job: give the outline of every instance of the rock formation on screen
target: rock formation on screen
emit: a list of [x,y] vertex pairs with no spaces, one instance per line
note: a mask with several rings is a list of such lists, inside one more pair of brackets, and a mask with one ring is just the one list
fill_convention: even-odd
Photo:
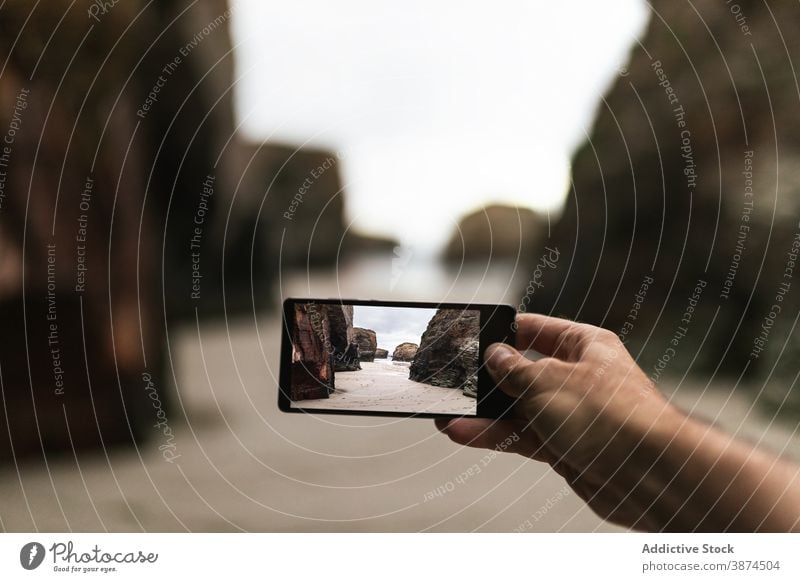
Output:
[[330,330],[330,347],[333,357],[335,371],[356,371],[361,369],[358,353],[358,347],[353,326],[353,305],[330,304],[326,306]]
[[536,213],[530,209],[498,204],[492,204],[461,218],[444,251],[444,259],[454,263],[494,260],[502,258],[513,259],[528,257],[535,252],[542,239],[542,235],[546,230],[546,222]]
[[388,350],[381,348],[377,348],[375,352],[375,359],[386,359],[388,356]]
[[477,373],[479,357],[479,346],[480,314],[476,311],[465,311],[454,309],[439,309],[430,321],[422,336],[419,348],[411,364],[409,378],[416,381],[437,386],[462,389],[465,395],[477,396]]
[[358,347],[359,359],[363,362],[370,362],[374,361],[377,348],[377,341],[376,332],[372,330],[357,327],[354,328],[355,336]]
[[393,353],[392,358],[393,361],[407,362],[411,362],[416,354],[419,346],[416,344],[409,342],[403,342],[396,347]]
[[315,304],[296,304],[294,314],[294,323],[292,332],[291,381],[291,400],[296,400],[327,398],[334,388],[334,373],[333,358],[329,348],[330,342],[330,327],[328,317],[328,306]]

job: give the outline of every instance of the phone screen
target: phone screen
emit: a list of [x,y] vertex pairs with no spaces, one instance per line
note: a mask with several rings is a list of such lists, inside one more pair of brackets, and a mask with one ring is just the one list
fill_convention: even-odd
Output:
[[295,411],[444,416],[477,416],[479,408],[482,328],[485,324],[485,306],[412,304],[378,304],[374,302],[351,302],[295,300],[285,304],[285,343],[282,379],[283,405]]

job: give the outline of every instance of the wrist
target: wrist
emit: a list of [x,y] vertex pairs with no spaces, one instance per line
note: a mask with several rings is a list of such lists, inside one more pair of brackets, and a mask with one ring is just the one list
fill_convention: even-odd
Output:
[[651,477],[654,469],[664,464],[684,442],[689,440],[687,433],[694,422],[687,415],[665,400],[657,402],[642,403],[625,427],[626,437],[632,452],[628,457],[628,478],[644,479]]
[[647,525],[649,530],[690,531],[717,529],[706,519],[714,505],[720,501],[720,493],[709,495],[712,491],[716,491],[717,479],[715,475],[720,466],[728,464],[727,446],[732,444],[712,427],[690,417],[669,403],[665,403],[660,412],[645,431],[636,453],[629,477],[637,479],[640,484],[631,490],[631,498],[641,510],[641,525]]
[[640,509],[642,522],[638,525],[650,529],[660,529],[673,517],[675,509],[683,502],[670,495],[671,487],[688,455],[697,423],[684,413],[665,400],[644,404],[625,426],[626,451],[620,463],[616,481],[634,506]]

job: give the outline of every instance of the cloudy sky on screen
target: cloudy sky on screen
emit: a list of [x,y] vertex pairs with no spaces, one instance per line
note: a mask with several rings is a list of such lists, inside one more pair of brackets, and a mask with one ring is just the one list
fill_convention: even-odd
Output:
[[385,307],[366,306],[354,306],[354,326],[375,330],[377,337],[378,347],[386,349],[391,353],[398,344],[405,342],[419,343],[428,323],[435,313],[435,309]]

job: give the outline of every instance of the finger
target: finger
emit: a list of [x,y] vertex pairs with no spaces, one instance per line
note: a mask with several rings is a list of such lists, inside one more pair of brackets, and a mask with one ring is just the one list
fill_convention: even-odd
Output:
[[540,439],[533,430],[529,428],[527,421],[519,420],[509,420],[475,419],[460,418],[442,421],[443,431],[454,443],[469,447],[491,449],[519,454],[545,462],[549,462],[551,456],[544,448]]
[[514,435],[518,438],[526,423],[524,421],[512,420],[477,419],[458,418],[450,419],[442,430],[451,440],[461,445],[477,448],[496,449],[501,443],[510,442],[503,449],[514,452],[511,447],[516,445]]
[[437,418],[434,420],[436,428],[441,432],[446,432],[446,429],[451,419],[449,418]]
[[507,344],[497,343],[489,346],[486,351],[486,367],[499,388],[512,397],[519,398],[534,391],[536,386],[547,387],[559,382],[559,376],[555,367],[559,362],[551,357],[536,361],[531,361]]
[[533,349],[545,355],[551,356],[555,355],[566,333],[571,330],[579,329],[581,324],[569,320],[537,314],[518,314],[516,320],[517,325],[516,342],[517,348],[522,350]]

